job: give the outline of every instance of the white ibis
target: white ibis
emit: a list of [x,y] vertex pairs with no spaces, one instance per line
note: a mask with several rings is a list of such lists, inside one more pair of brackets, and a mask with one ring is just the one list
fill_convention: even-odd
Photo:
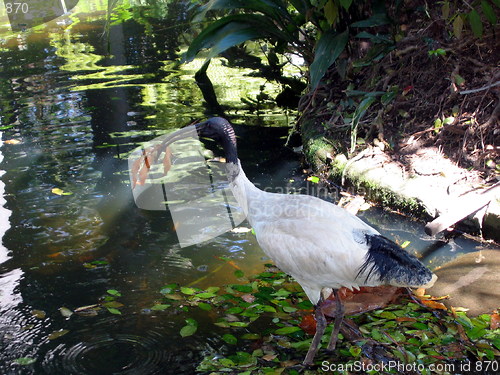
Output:
[[317,322],[317,329],[303,364],[310,365],[318,349],[320,341],[326,327],[326,319],[320,306],[332,291],[336,301],[336,317],[333,331],[328,346],[328,350],[334,350],[343,317],[343,307],[337,292],[340,287],[357,288],[364,286],[388,285],[406,287],[430,287],[438,278],[415,257],[352,214],[338,206],[309,195],[291,195],[265,192],[259,189],[247,179],[238,158],[235,134],[229,122],[223,118],[216,117],[194,125],[199,136],[214,139],[224,148],[229,182],[232,192],[254,230],[259,245],[281,270],[289,274],[300,284],[315,308],[315,318]]

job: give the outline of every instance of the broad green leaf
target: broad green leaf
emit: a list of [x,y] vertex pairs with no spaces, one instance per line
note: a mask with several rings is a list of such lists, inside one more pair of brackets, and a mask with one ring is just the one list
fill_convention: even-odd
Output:
[[196,298],[204,299],[207,299],[212,298],[216,296],[214,293],[204,292],[200,293],[195,295]]
[[482,10],[489,22],[493,25],[495,25],[497,21],[497,17],[495,12],[491,6],[486,0],[482,0],[481,2],[481,6]]
[[377,329],[373,329],[371,333],[372,338],[377,341],[381,340],[382,336],[381,332]]
[[349,349],[350,354],[354,357],[358,357],[361,353],[361,348],[358,346],[351,346]]
[[276,311],[276,310],[273,306],[267,305],[259,305],[255,307],[255,308],[264,312],[268,312],[275,313]]
[[30,365],[36,362],[36,359],[28,357],[20,357],[22,358],[18,358],[15,360],[13,362],[19,365],[25,366]]
[[212,306],[209,304],[204,302],[200,302],[198,305],[199,308],[203,310],[208,311],[212,309]]
[[197,326],[198,324],[196,320],[192,318],[189,318],[185,319],[185,322],[189,325]]
[[340,34],[336,34],[331,31],[324,33],[318,42],[316,48],[314,60],[310,67],[311,90],[314,90],[321,80],[330,66],[332,65],[344,49],[348,40],[348,32],[347,30]]
[[229,324],[230,326],[239,327],[246,327],[250,324],[246,322],[230,322]]
[[463,20],[461,15],[460,14],[456,16],[453,22],[453,32],[456,38],[459,39],[460,39],[462,35],[463,25]]
[[486,329],[485,329],[481,327],[475,327],[466,331],[468,337],[472,340],[476,340],[482,337],[487,333]]
[[281,335],[285,335],[293,333],[301,330],[301,328],[294,326],[289,326],[287,327],[283,327],[276,330],[275,329],[275,334]]
[[320,180],[319,177],[315,176],[309,176],[306,180],[311,182],[314,183],[319,183]]
[[290,16],[286,9],[286,5],[282,1],[254,0],[211,0],[206,4],[200,7],[199,6],[199,11],[194,18],[193,22],[201,21],[205,17],[207,12],[214,10],[223,10],[227,11],[240,9],[244,9],[262,13],[270,17],[275,20],[282,20],[289,19]]
[[413,325],[412,326],[418,329],[423,330],[428,330],[429,328],[427,324],[420,322],[415,322],[411,324]]
[[117,315],[121,315],[121,311],[117,310],[119,309],[113,308],[107,308],[108,311],[113,314]]
[[237,343],[237,339],[234,335],[230,334],[224,334],[222,337],[223,340],[227,343],[231,345],[236,345]]
[[378,316],[382,317],[380,318],[391,319],[395,319],[396,317],[397,316],[393,313],[389,311],[382,311]]
[[468,15],[468,19],[471,26],[471,28],[475,36],[480,38],[483,34],[483,27],[482,22],[478,13],[474,8]]
[[185,337],[193,335],[197,330],[197,327],[198,326],[189,324],[181,328],[180,333],[181,337]]
[[181,293],[188,295],[194,295],[196,291],[195,290],[195,289],[188,287],[181,287],[180,292],[181,290]]
[[50,191],[53,193],[57,195],[70,195],[73,193],[69,192],[64,192],[62,189],[58,188],[54,188]]
[[250,293],[254,290],[253,289],[250,285],[231,285],[232,288],[240,292],[245,293]]
[[333,1],[335,0],[329,0],[324,7],[324,14],[330,26],[333,26],[337,20],[339,15],[339,10],[337,4]]
[[351,5],[353,1],[354,0],[340,0],[340,3],[343,8],[344,6],[344,9],[348,10]]
[[235,306],[230,308],[225,311],[228,314],[238,314],[242,312],[244,310],[240,307]]
[[449,16],[450,12],[450,5],[449,1],[445,1],[442,6],[442,16],[444,20],[447,20]]
[[188,62],[194,59],[195,57],[202,49],[211,48],[207,59],[215,56],[229,48],[249,40],[260,38],[268,38],[291,42],[291,36],[279,29],[272,20],[265,16],[256,14],[236,14],[224,17],[212,23],[203,30],[191,43],[183,59],[184,62]]
[[434,132],[437,133],[438,133],[443,126],[442,120],[438,118],[438,119],[435,120],[434,125]]
[[108,289],[107,292],[109,294],[117,297],[121,296],[121,293],[118,291],[114,289]]

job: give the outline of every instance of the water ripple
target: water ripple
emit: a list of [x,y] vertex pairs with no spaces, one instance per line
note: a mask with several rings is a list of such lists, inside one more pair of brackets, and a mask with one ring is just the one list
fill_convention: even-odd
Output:
[[96,374],[155,374],[159,372],[163,364],[167,363],[170,356],[164,344],[165,338],[154,332],[149,332],[143,336],[128,334],[100,334],[78,343],[70,347],[60,345],[47,353],[42,364],[43,369],[48,373],[66,373],[91,375]]

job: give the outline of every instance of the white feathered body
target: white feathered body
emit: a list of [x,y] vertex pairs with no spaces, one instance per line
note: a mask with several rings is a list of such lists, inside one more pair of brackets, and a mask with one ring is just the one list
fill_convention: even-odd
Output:
[[246,177],[241,167],[233,164],[232,168],[239,168],[232,171],[230,166],[228,172],[235,177],[230,183],[231,190],[255,231],[257,241],[266,254],[273,260],[280,269],[295,278],[302,287],[313,304],[317,304],[323,289],[346,287],[351,289],[363,286],[376,286],[386,284],[401,286],[414,286],[395,278],[383,280],[371,267],[363,267],[367,260],[369,247],[367,236],[380,236],[380,233],[355,216],[338,206],[309,195],[292,195],[264,192],[253,185]]

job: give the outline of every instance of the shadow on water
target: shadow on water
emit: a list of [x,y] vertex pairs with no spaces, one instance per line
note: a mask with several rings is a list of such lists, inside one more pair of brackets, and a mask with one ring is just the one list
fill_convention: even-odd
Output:
[[[212,317],[198,313],[199,330],[196,335],[181,340],[179,330],[184,324],[185,316],[156,313],[150,309],[161,298],[160,289],[171,282],[206,287],[235,281],[234,268],[220,259],[227,256],[247,274],[259,273],[267,260],[250,233],[227,233],[213,240],[180,250],[171,216],[166,212],[142,211],[135,207],[128,181],[127,154],[143,141],[210,115],[203,104],[203,96],[194,83],[193,74],[202,64],[203,59],[181,69],[174,66],[186,30],[184,2],[169,2],[163,26],[178,23],[179,27],[159,27],[153,31],[137,22],[131,21],[110,27],[109,39],[104,37],[103,5],[96,1],[70,29],[51,23],[44,29],[3,40],[0,55],[0,113],[2,189],[5,201],[0,222],[3,238],[0,256],[0,373],[5,374],[113,374],[192,373],[200,358],[222,348],[221,330],[214,327]],[[225,67],[215,59],[209,70],[219,101],[235,124],[242,162],[249,178],[262,188],[274,191],[286,189],[312,194],[317,187],[305,182],[298,156],[284,146],[288,131],[289,115],[266,102],[266,110],[247,106],[240,97],[255,98],[264,88],[271,97],[279,92],[279,87],[263,79],[248,76],[248,71]],[[370,210],[361,216],[389,237],[411,242],[410,251],[425,253],[425,261],[436,266],[458,253],[474,250],[477,244],[461,240],[441,247],[423,235],[421,224],[377,210]],[[119,314],[102,309],[94,316],[68,315],[67,311],[98,303],[110,297],[109,289],[119,291]],[[16,364],[19,359],[34,362],[27,365]]]

